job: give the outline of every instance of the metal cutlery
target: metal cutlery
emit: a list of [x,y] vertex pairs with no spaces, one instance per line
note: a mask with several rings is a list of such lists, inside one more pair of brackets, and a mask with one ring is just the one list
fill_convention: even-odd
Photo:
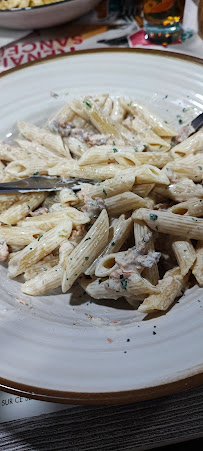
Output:
[[70,179],[66,180],[62,180],[60,177],[40,176],[34,176],[22,179],[15,181],[4,183],[0,183],[0,193],[8,193],[19,192],[24,193],[45,191],[49,192],[61,190],[63,188],[67,187],[77,191],[81,189],[80,183],[95,183],[95,181],[87,179],[79,178]]

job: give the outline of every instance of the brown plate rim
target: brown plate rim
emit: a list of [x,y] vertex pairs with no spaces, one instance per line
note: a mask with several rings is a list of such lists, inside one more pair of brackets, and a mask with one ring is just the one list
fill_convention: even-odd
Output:
[[52,402],[64,404],[97,405],[114,405],[137,402],[158,398],[169,395],[188,390],[192,388],[203,384],[203,369],[196,367],[196,373],[189,377],[171,382],[151,387],[147,387],[142,389],[135,389],[116,392],[77,392],[61,391],[31,386],[0,378],[0,390],[11,393],[16,395],[48,402]]
[[[183,391],[199,385],[203,384],[203,368],[199,366],[193,369],[193,374],[188,377],[187,374],[182,378],[175,381],[151,387],[147,387],[142,389],[135,389],[116,392],[102,392],[94,393],[74,392],[53,390],[41,387],[36,387],[5,379],[0,376],[0,390],[29,398],[52,402],[70,404],[95,405],[100,404],[104,405],[129,403],[157,398]],[[90,49],[78,51],[61,55],[48,56],[41,60],[27,63],[10,69],[1,73],[0,78],[28,67],[45,63],[48,61],[62,58],[73,57],[83,54],[112,53],[139,53],[149,55],[157,55],[163,57],[179,59],[201,65],[203,64],[203,59],[189,55],[185,55],[175,52],[137,48],[139,49],[123,48],[102,48],[100,49]]]

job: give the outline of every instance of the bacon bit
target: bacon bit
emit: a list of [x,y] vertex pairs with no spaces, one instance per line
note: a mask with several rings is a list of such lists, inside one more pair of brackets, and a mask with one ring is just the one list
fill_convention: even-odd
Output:
[[109,338],[106,340],[110,343],[112,343],[114,341],[110,338]]
[[47,214],[49,210],[45,207],[40,207],[40,208],[34,211],[35,212],[30,212],[30,215],[33,216],[38,216],[43,214]]
[[110,324],[114,324],[119,323],[119,320],[113,320],[115,321],[111,321]]
[[87,313],[84,314],[90,319],[91,319],[95,318],[91,315]]
[[170,206],[169,203],[160,203],[156,204],[153,208],[155,210],[163,211],[167,211]]
[[24,300],[16,298],[16,301],[23,305],[30,305],[24,301]]

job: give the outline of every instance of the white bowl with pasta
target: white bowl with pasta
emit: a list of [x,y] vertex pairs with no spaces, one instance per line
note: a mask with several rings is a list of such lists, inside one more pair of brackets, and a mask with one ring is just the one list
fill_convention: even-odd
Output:
[[95,7],[99,2],[99,0],[56,0],[0,0],[0,27],[15,29],[39,29],[59,25],[75,19],[85,14]]
[[195,59],[191,61],[162,53],[121,49],[104,51],[77,52],[36,63],[0,75],[2,117],[0,125],[1,182],[27,177],[31,174],[80,177],[97,180],[96,185],[84,184],[77,197],[69,190],[60,191],[58,198],[41,193],[30,194],[20,193],[20,198],[1,194],[0,210],[0,244],[2,263],[0,267],[0,339],[1,347],[0,370],[0,388],[5,387],[35,396],[73,403],[113,403],[135,401],[168,394],[203,382],[203,357],[202,353],[203,309],[202,251],[203,237],[203,187],[201,183],[203,171],[203,130],[185,142],[170,149],[172,136],[203,109],[202,87],[202,65]]

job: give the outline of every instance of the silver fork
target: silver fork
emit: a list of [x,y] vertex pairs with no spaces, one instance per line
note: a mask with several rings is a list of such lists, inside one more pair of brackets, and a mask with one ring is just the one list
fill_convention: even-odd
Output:
[[60,177],[32,176],[33,177],[25,178],[20,180],[4,183],[0,183],[0,193],[4,193],[21,192],[21,193],[34,192],[46,191],[48,192],[61,190],[63,188],[68,187],[76,191],[81,189],[80,183],[89,183],[93,184],[97,181],[87,179],[79,178],[70,179],[66,180],[62,180]]

